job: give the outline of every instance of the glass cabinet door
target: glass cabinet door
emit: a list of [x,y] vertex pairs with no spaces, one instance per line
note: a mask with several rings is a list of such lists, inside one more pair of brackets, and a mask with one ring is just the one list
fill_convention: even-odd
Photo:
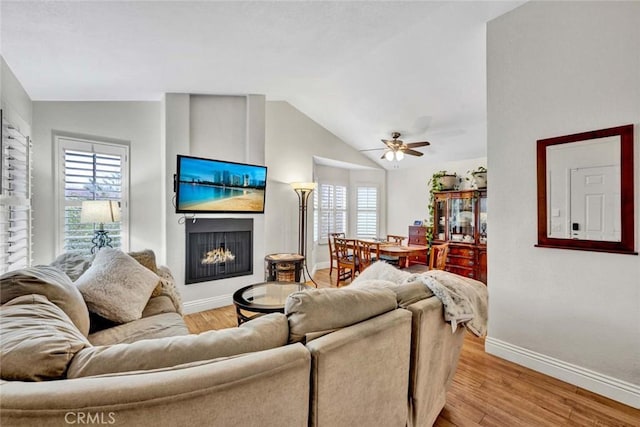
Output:
[[447,239],[446,232],[446,209],[447,201],[446,197],[436,196],[435,202],[434,217],[433,221],[434,225],[435,231],[433,235],[433,239],[436,240],[443,241]]
[[473,196],[470,194],[463,197],[452,197],[449,202],[449,236],[450,240],[468,243],[475,243],[475,209]]
[[479,233],[478,244],[487,244],[487,194],[488,193],[484,192],[480,194],[479,203]]

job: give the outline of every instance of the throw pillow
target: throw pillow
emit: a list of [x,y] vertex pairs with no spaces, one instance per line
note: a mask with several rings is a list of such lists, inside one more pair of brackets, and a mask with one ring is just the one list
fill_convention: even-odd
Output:
[[71,251],[63,253],[56,258],[50,265],[59,269],[65,273],[73,281],[77,280],[90,266],[93,259],[93,255],[80,252]]
[[21,296],[11,300],[0,307],[0,322],[2,326],[2,345],[0,349],[0,375],[3,380],[26,381],[35,381],[63,379],[69,363],[76,353],[90,344],[62,310],[41,295],[32,294]]
[[[157,274],[158,274],[158,270],[156,262],[155,253],[149,249],[144,250],[135,252],[128,252],[128,254],[144,267]],[[163,288],[160,280],[152,292],[152,297],[156,297],[162,295]]]
[[149,249],[144,250],[135,252],[129,252],[128,254],[139,263],[151,271],[157,274],[157,268],[155,255],[153,251]]
[[90,328],[89,313],[83,297],[67,275],[53,266],[36,266],[29,268],[8,272],[0,277],[0,304],[4,304],[10,300],[23,295],[34,294],[42,295],[63,310],[83,335],[87,336]]
[[327,288],[323,289],[313,289],[296,292],[288,297],[285,304],[285,310],[289,323],[289,342],[296,342],[304,341],[306,335],[317,332],[331,330],[348,326],[368,319],[395,309],[397,305],[395,293],[387,289],[375,288],[348,288],[342,289]]
[[130,256],[118,250],[110,248],[103,248],[96,255],[91,267],[76,281],[76,285],[82,294],[90,311],[94,312],[107,319],[120,323],[129,322],[141,318],[142,312],[159,280],[157,275],[141,265]]
[[132,343],[87,348],[79,352],[69,366],[68,378],[74,378],[121,372],[158,369],[197,361],[208,360],[279,347],[287,344],[288,328],[286,317],[280,313],[272,313],[247,322],[238,327],[206,332],[196,335],[189,335],[145,340]]

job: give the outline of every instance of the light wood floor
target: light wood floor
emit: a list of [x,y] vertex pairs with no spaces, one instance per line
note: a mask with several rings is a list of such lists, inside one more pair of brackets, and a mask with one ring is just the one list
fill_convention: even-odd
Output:
[[[572,385],[536,372],[488,354],[484,352],[484,340],[467,333],[452,386],[447,395],[447,403],[434,425],[441,427],[458,426],[551,426],[640,426],[640,411]],[[186,316],[187,325],[192,333],[199,333],[208,330],[233,327],[237,324],[234,306],[229,306]],[[320,287],[335,287],[335,278],[330,284],[328,270],[321,270],[313,277]]]

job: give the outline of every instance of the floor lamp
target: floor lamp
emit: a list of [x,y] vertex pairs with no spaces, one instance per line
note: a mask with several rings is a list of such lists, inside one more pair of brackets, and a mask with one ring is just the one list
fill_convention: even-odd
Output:
[[307,213],[307,208],[308,200],[310,195],[316,187],[316,183],[312,182],[295,182],[290,184],[298,196],[299,204],[298,245],[298,253],[304,257],[303,264],[304,262],[303,275],[305,270],[309,278],[313,281],[310,274],[309,275],[306,259],[307,237],[307,227],[306,223]]

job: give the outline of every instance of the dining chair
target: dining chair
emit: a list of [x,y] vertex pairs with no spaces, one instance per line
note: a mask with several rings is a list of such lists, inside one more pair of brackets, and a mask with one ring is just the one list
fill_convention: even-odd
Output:
[[356,240],[357,249],[358,267],[358,272],[360,273],[378,259],[379,255],[380,242],[374,242],[370,241]]
[[447,258],[449,251],[449,243],[438,245],[433,245],[431,248],[429,258],[429,269],[432,270],[434,269],[439,270],[444,270],[446,265]]
[[[381,255],[380,258],[381,260],[398,267],[400,267],[399,262],[399,257],[395,256],[385,255]],[[387,241],[398,245],[402,245],[402,242],[407,238],[399,235],[393,235],[387,234]]]
[[340,287],[340,282],[349,279],[353,280],[358,270],[358,259],[356,254],[357,250],[355,239],[335,238],[334,241],[335,250],[337,265],[337,270],[336,286]]
[[395,243],[399,245],[402,245],[403,241],[408,238],[407,237],[398,235],[393,235],[387,234],[387,241]]
[[337,259],[335,251],[334,246],[333,240],[336,238],[342,238],[346,237],[344,232],[339,232],[341,233],[329,233],[328,239],[328,243],[330,255],[330,270],[329,274],[331,277],[334,266],[335,263],[337,266]]

